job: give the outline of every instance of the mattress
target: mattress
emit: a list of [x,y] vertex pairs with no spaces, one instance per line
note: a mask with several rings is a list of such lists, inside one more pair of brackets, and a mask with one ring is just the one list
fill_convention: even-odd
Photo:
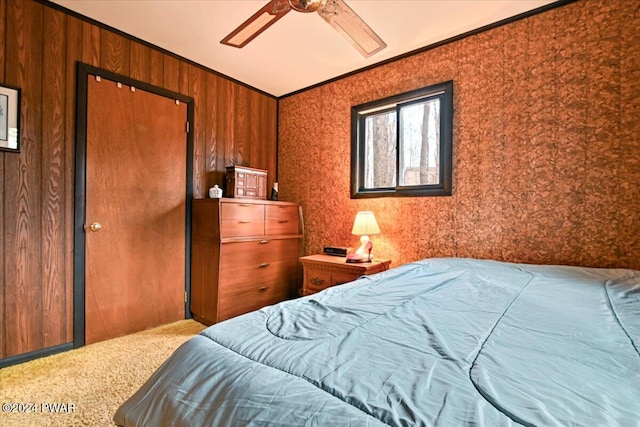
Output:
[[373,275],[306,297],[284,302],[214,325],[181,346],[142,387],[117,410],[113,421],[122,426],[471,426],[640,426],[640,272],[632,270],[529,265],[482,260],[449,258],[423,260]]

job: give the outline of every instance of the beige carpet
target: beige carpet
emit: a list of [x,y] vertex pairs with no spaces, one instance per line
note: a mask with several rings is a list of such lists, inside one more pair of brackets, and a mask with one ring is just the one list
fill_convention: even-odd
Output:
[[[0,425],[4,427],[15,426],[113,426],[112,417],[118,406],[135,392],[178,346],[206,327],[192,320],[185,320],[138,333],[98,343],[18,365],[0,369],[0,403],[24,403],[33,411],[35,403],[36,412],[24,413],[7,413],[5,404],[0,415]],[[68,404],[56,408],[53,403]],[[69,412],[54,413],[55,409]]]

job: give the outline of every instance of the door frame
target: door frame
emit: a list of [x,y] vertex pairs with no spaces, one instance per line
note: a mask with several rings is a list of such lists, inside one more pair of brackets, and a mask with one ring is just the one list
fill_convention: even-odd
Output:
[[191,244],[191,215],[193,192],[193,162],[194,132],[192,131],[194,122],[194,99],[184,95],[83,63],[77,61],[76,112],[75,176],[74,205],[74,289],[73,306],[74,318],[73,322],[74,332],[73,348],[85,346],[85,272],[86,262],[85,245],[86,241],[84,227],[86,220],[86,165],[87,143],[88,99],[88,81],[89,75],[94,75],[161,96],[187,103],[187,130],[186,183],[185,194],[186,198],[185,239],[185,318],[192,318],[189,310],[190,304],[190,274]]

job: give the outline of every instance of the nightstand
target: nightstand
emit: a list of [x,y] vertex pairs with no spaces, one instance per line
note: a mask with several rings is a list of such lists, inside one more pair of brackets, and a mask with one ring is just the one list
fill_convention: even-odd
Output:
[[303,266],[303,295],[309,295],[333,286],[353,281],[361,276],[374,274],[383,271],[388,270],[391,263],[391,260],[376,260],[366,263],[347,263],[345,257],[339,257],[319,254],[302,257],[299,259]]

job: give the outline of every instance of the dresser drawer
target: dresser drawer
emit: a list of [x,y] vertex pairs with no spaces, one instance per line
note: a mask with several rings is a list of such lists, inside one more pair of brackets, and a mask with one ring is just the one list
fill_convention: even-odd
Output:
[[353,281],[360,277],[360,275],[356,273],[338,272],[332,272],[324,270],[314,269],[306,269],[304,275],[304,288],[307,292],[307,294],[318,292],[332,286],[343,284]]
[[304,274],[304,286],[305,294],[309,294],[318,292],[332,286],[332,280],[331,273],[327,271],[315,270],[312,269],[310,270],[305,269]]
[[242,293],[231,295],[220,295],[218,302],[219,303],[218,316],[218,321],[222,321],[245,313],[253,311],[276,302],[268,287],[258,287],[260,288],[248,289]]
[[265,239],[260,241],[225,243],[221,245],[221,256],[219,286],[219,291],[221,295],[243,292],[242,287],[253,287],[256,283],[271,284],[289,281],[291,277],[295,277],[298,260],[298,239],[269,240]]
[[[289,276],[282,274],[288,269],[280,261],[263,268],[255,269],[239,267],[236,273],[221,274],[219,293],[219,320],[224,320],[245,313],[256,310],[262,307],[280,302],[288,297],[289,287]],[[237,276],[250,277],[242,281],[237,280]]]
[[[252,280],[240,283],[232,283],[229,281],[222,283],[219,292],[221,298],[226,296],[236,298],[251,294],[259,294],[263,293],[267,294],[271,293],[281,279],[272,268],[270,271],[265,270],[256,272],[252,276]],[[224,277],[221,277],[221,281],[224,281]]]
[[332,274],[331,281],[331,286],[339,285],[342,284],[350,282],[356,280],[360,277],[361,277],[361,274],[357,273],[356,274],[350,273],[337,272],[333,272]]
[[223,203],[221,207],[221,221],[220,235],[222,238],[235,237],[258,236],[264,235],[265,229],[264,225],[265,211],[265,206],[261,204],[241,203]]
[[265,263],[263,268],[254,265],[250,266],[237,266],[235,271],[228,270],[220,272],[219,287],[219,294],[222,296],[236,296],[274,284],[281,280],[281,275],[277,268],[277,266]]
[[295,234],[299,233],[299,210],[298,206],[269,205],[270,206],[266,206],[265,217],[265,234],[270,235]]

